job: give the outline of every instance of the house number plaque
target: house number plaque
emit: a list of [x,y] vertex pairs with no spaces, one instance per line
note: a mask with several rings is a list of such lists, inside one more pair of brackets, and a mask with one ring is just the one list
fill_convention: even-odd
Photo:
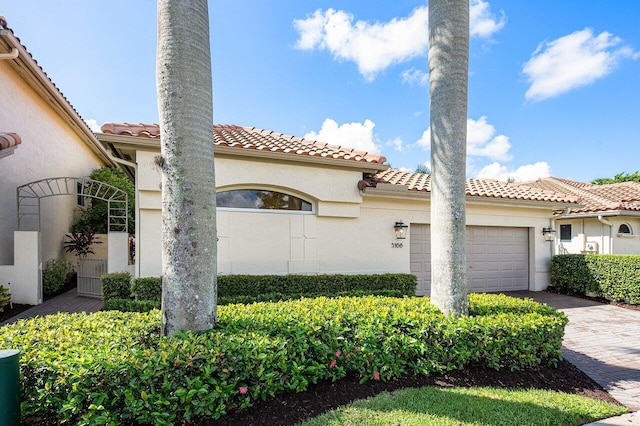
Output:
[[392,243],[391,244],[391,248],[401,248],[403,247],[403,243],[400,243],[394,242]]

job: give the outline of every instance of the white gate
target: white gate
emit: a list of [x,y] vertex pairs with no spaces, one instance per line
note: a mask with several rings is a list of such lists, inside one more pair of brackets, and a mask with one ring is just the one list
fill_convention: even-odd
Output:
[[107,259],[86,259],[78,262],[77,277],[77,287],[78,295],[81,296],[96,298],[103,298],[101,280],[101,276],[107,272]]

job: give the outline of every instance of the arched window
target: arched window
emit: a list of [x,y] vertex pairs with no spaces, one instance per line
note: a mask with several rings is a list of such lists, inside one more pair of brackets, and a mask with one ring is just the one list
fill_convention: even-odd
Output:
[[618,234],[628,235],[632,235],[633,233],[631,228],[629,224],[624,223],[620,225],[618,230]]
[[238,190],[233,190],[218,192],[216,194],[217,207],[222,208],[247,209],[264,210],[277,210],[294,211],[311,212],[313,207],[311,203],[298,197],[288,194],[271,190],[249,189],[240,189]]

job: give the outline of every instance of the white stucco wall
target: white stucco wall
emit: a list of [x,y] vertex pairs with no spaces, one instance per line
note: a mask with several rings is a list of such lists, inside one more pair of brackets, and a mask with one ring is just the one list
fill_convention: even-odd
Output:
[[[393,226],[398,219],[407,224],[426,224],[430,222],[429,201],[425,198],[387,198],[375,195],[372,191],[362,196],[355,185],[362,177],[362,171],[262,161],[258,159],[247,160],[217,156],[216,161],[216,183],[219,190],[250,188],[279,190],[302,197],[313,204],[313,213],[256,211],[219,208],[217,216],[218,238],[218,271],[223,274],[352,273],[410,273],[410,236],[400,242],[395,237]],[[488,226],[509,226],[529,228],[530,262],[530,290],[542,290],[548,286],[551,244],[543,240],[541,229],[550,226],[551,209],[531,206],[496,206],[489,203],[468,203],[467,225]],[[139,150],[136,155],[138,166],[138,196],[139,208],[137,256],[139,276],[159,276],[161,272],[161,225],[160,174],[152,162],[157,152]]]
[[[556,219],[555,226],[558,232],[556,240],[556,252],[575,254],[583,252],[587,250],[587,246],[596,243],[596,253],[601,254],[640,254],[640,222],[640,218],[633,216],[604,216],[603,219],[612,225],[605,224],[594,217],[560,219]],[[572,237],[571,241],[560,241],[560,226],[564,224],[570,224],[572,231]],[[634,233],[630,236],[617,233],[619,228],[622,223],[629,225]]]
[[[0,131],[19,133],[23,143],[15,149],[14,154],[0,159],[0,264],[10,264],[14,263],[13,232],[16,228],[16,187],[40,179],[67,176],[87,176],[93,169],[103,165],[97,156],[91,151],[74,131],[12,70],[6,61],[0,61],[0,98],[5,106],[0,109]],[[41,205],[42,261],[59,257],[62,253],[62,244],[64,233],[68,232],[73,219],[73,214],[76,204],[76,198],[72,196],[44,198]]]

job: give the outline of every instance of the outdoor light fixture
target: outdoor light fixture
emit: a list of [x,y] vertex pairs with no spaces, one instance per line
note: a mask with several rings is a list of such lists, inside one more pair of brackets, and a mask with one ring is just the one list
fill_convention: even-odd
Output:
[[556,230],[551,228],[543,228],[542,231],[543,236],[545,240],[545,241],[550,242],[554,241]]
[[396,221],[394,227],[394,231],[397,239],[406,239],[407,230],[409,225],[405,225],[402,221]]

